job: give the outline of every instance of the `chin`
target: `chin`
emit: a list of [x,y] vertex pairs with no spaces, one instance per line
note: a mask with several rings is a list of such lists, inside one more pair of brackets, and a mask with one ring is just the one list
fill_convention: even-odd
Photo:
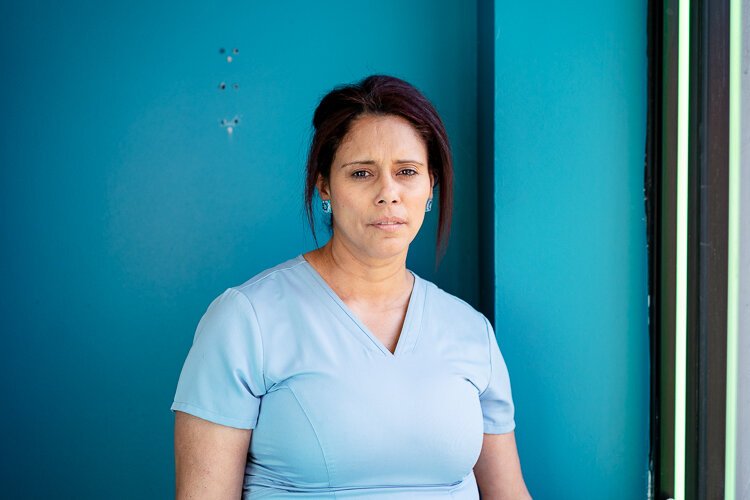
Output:
[[392,242],[381,242],[378,244],[373,244],[366,247],[367,254],[374,258],[381,259],[385,259],[395,257],[403,254],[408,251],[409,245],[405,245],[403,241],[394,241]]

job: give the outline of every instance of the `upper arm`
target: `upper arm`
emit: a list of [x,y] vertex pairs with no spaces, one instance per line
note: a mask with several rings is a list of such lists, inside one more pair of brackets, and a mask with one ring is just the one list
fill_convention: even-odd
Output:
[[514,415],[515,411],[512,396],[509,373],[492,327],[487,319],[483,317],[485,323],[488,346],[488,358],[486,366],[488,373],[488,382],[486,388],[478,395],[483,415],[483,428],[485,434],[505,434],[515,429]]
[[530,499],[522,474],[514,435],[513,431],[502,434],[484,434],[483,442],[479,458],[474,468],[475,477],[482,496],[482,500]]
[[236,289],[229,288],[211,303],[198,324],[192,345],[183,365],[172,406],[175,416],[174,446],[175,450],[176,492],[177,499],[240,499],[242,492],[244,474],[252,431],[257,422],[261,397],[266,393],[263,369],[263,351],[260,330],[254,308],[246,296]]
[[214,423],[181,411],[175,411],[175,430],[174,434],[176,485],[176,500],[198,499],[239,499],[241,496],[248,450],[251,438],[252,430],[234,428]]

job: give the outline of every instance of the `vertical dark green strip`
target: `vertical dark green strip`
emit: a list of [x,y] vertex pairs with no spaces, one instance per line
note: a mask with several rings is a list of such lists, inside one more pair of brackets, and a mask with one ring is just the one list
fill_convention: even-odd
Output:
[[495,275],[494,252],[495,243],[494,156],[495,71],[494,0],[478,0],[477,11],[477,34],[478,38],[477,63],[477,118],[478,122],[477,133],[478,170],[477,175],[478,230],[479,240],[478,257],[479,275],[479,309],[487,316],[491,323],[495,326]]
[[707,43],[699,55],[703,64],[702,81],[702,116],[704,148],[700,163],[701,203],[701,239],[699,247],[701,264],[700,287],[701,378],[702,422],[700,433],[699,471],[705,471],[699,483],[700,499],[724,498],[726,417],[727,305],[729,160],[729,0],[702,0],[703,24],[701,30]]
[[650,362],[650,447],[649,451],[650,497],[659,489],[658,479],[661,471],[661,430],[659,426],[661,411],[661,392],[660,382],[662,378],[660,358],[661,348],[661,337],[660,318],[661,296],[658,292],[661,285],[658,263],[661,259],[662,247],[659,237],[661,229],[661,197],[658,189],[662,185],[661,170],[662,138],[662,94],[661,89],[663,76],[662,65],[662,3],[655,0],[649,0],[647,24],[648,49],[648,99],[646,153],[646,163],[644,173],[644,186],[647,222],[648,268]]
[[691,64],[689,190],[687,388],[686,461],[686,499],[724,498],[725,462],[727,293],[729,135],[729,0],[697,0],[691,8],[691,51],[695,56]]
[[700,414],[700,340],[698,324],[700,262],[699,257],[700,227],[699,206],[700,200],[698,159],[701,150],[698,129],[700,114],[700,80],[699,76],[700,44],[702,37],[700,26],[700,16],[703,3],[699,0],[692,0],[690,7],[690,42],[689,93],[688,144],[687,241],[687,296],[686,319],[686,349],[685,436],[684,459],[685,466],[684,481],[684,500],[693,500],[698,498],[698,476],[700,472],[698,466]]

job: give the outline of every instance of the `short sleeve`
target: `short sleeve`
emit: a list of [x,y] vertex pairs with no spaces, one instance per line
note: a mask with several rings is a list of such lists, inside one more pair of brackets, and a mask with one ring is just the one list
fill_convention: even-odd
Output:
[[255,311],[249,299],[239,290],[229,288],[211,302],[198,324],[191,346],[180,374],[171,411],[179,410],[219,424],[244,429],[254,429],[257,423],[261,398],[266,391],[263,373],[263,346]]
[[484,433],[491,434],[501,434],[510,432],[515,429],[514,412],[509,375],[506,365],[499,348],[493,329],[488,320],[484,318],[487,330],[489,346],[489,381],[487,387],[481,392],[479,396],[483,417]]

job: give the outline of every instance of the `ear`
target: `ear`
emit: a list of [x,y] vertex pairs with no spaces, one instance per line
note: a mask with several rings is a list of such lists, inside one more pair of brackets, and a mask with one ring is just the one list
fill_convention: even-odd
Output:
[[321,174],[319,174],[316,182],[316,186],[318,190],[320,196],[323,200],[331,198],[329,190],[329,185],[328,183]]
[[434,194],[434,188],[436,180],[434,175],[432,171],[429,172],[430,177],[431,187],[430,198],[433,198]]

